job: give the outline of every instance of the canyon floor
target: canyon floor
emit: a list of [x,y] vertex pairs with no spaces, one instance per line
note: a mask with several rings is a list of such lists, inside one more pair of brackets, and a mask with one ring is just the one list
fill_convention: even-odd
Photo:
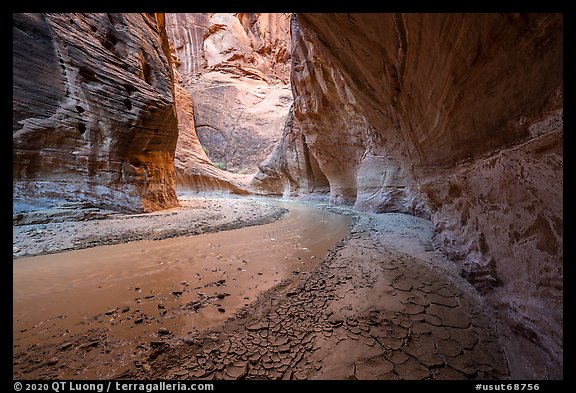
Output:
[[[473,289],[459,274],[457,267],[433,246],[431,222],[403,214],[369,214],[320,203],[295,203],[250,199],[195,197],[181,197],[181,207],[153,214],[117,215],[94,210],[86,217],[62,218],[62,212],[50,213],[56,222],[46,222],[42,215],[14,217],[20,224],[29,220],[29,225],[14,225],[14,340],[13,375],[15,379],[102,378],[161,379],[506,379],[509,375],[506,357],[500,344],[492,314]],[[139,255],[148,254],[146,264],[139,266]],[[241,249],[231,245],[234,240],[244,245]],[[27,255],[42,255],[34,258],[20,258]]]

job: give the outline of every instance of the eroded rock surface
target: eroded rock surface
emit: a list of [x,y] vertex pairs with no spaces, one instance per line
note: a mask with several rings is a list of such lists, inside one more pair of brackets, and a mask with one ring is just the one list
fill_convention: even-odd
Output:
[[289,30],[289,14],[234,14],[218,13],[214,14],[167,14],[167,31],[173,45],[178,81],[190,95],[193,103],[196,133],[211,160],[218,168],[241,173],[252,173],[257,170],[257,166],[270,152],[278,139],[292,100],[292,94],[288,84],[290,67]]
[[562,378],[563,319],[562,180],[563,157],[562,86],[563,77],[562,18],[560,14],[440,14],[299,14],[292,19],[292,87],[295,94],[293,121],[285,127],[281,141],[254,179],[254,186],[269,193],[302,195],[313,191],[329,191],[331,201],[370,211],[400,211],[431,218],[436,227],[436,239],[461,267],[464,275],[493,301],[508,333],[507,351],[515,356],[510,365],[516,378]]
[[235,174],[215,167],[207,155],[197,136],[194,120],[194,106],[189,93],[177,81],[174,85],[179,131],[174,163],[176,181],[179,189],[199,192],[206,191],[227,191],[237,194],[248,194],[248,184],[251,176]]
[[[13,188],[19,211],[27,211],[27,204],[68,206],[67,201],[80,202],[89,216],[98,209],[151,210],[177,205],[175,183],[198,190],[223,189],[246,193],[245,179],[215,168],[197,140],[199,135],[216,165],[247,172],[269,152],[278,129],[284,133],[252,182],[255,191],[270,194],[330,194],[330,201],[373,212],[406,212],[433,220],[436,241],[496,310],[513,379],[562,378],[563,369],[563,122],[562,15],[535,14],[406,14],[305,14],[292,17],[292,44],[287,44],[286,16],[263,14],[183,14],[168,16],[178,75],[174,79],[162,15],[143,14],[13,14],[13,66]],[[225,338],[199,342],[203,351],[219,360],[212,370],[194,351],[187,353],[188,369],[178,369],[168,357],[141,370],[153,376],[173,377],[196,376],[231,378],[255,377],[422,378],[498,378],[509,375],[499,347],[481,312],[449,283],[424,268],[413,270],[411,258],[369,240],[384,229],[366,226],[357,240],[360,254],[343,252],[347,265],[325,264],[329,282],[314,274],[297,289],[275,299],[275,308],[261,314],[267,329],[244,330],[242,315]],[[374,307],[348,315],[347,295],[369,300]],[[317,343],[338,346],[347,357],[326,359]],[[349,342],[361,341],[376,352],[366,359]],[[285,85],[290,56],[293,106]],[[180,137],[178,141],[174,101],[179,102]],[[262,346],[252,332],[266,330]],[[52,212],[59,218],[70,215],[66,209]],[[49,358],[49,366],[58,366],[58,358]],[[218,349],[228,341],[233,351]],[[386,343],[366,344],[377,337]],[[41,220],[32,214],[21,219]],[[383,328],[381,337],[372,326]],[[179,356],[182,348],[170,348]]]
[[177,206],[173,165],[177,134],[177,126],[169,51],[162,15],[146,14],[13,14],[13,199],[26,203],[51,205],[61,200],[87,202],[110,208],[137,211]]

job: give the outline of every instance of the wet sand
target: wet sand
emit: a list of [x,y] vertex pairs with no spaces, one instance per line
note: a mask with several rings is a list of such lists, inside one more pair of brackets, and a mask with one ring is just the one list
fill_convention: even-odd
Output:
[[247,306],[223,324],[202,334],[191,348],[181,344],[164,346],[161,353],[146,361],[146,367],[138,367],[123,376],[129,378],[196,379],[348,379],[394,380],[475,379],[488,380],[509,378],[507,359],[500,343],[492,313],[473,289],[431,244],[432,225],[428,221],[402,214],[385,214],[379,215],[354,213],[354,225],[349,235],[337,244],[324,260],[292,288],[276,287],[266,292],[255,302]]
[[125,243],[140,240],[155,240],[229,230],[245,227],[270,223],[281,217],[288,210],[279,207],[271,200],[264,198],[249,198],[206,196],[190,193],[178,193],[180,207],[142,214],[119,214],[79,204],[72,204],[25,213],[14,214],[13,239],[13,257],[18,258],[99,246]]
[[[88,263],[94,271],[92,276],[86,274],[95,296],[103,289],[115,296],[87,297],[72,301],[78,308],[76,316],[86,316],[85,320],[68,333],[57,326],[71,326],[68,316],[49,320],[16,335],[14,365],[16,378],[52,379],[59,378],[203,379],[509,379],[508,361],[501,345],[493,313],[449,260],[435,248],[431,240],[433,228],[429,221],[402,214],[378,214],[360,213],[319,203],[308,203],[310,207],[338,213],[341,219],[352,220],[350,232],[345,231],[322,247],[332,249],[324,256],[303,241],[321,237],[325,230],[314,227],[296,239],[283,229],[270,231],[252,247],[244,243],[225,252],[222,243],[208,240],[186,252],[184,239],[170,239],[171,247],[155,249],[143,269],[124,269],[121,263],[110,263],[117,279],[106,276],[105,270]],[[143,248],[139,242],[120,246],[114,254],[137,255]],[[70,298],[61,287],[63,280],[54,278],[55,286],[46,289],[63,302]],[[33,313],[39,321],[49,315],[62,316],[62,309],[74,310],[64,304],[48,313],[36,307]],[[33,305],[36,291],[29,290],[14,296]],[[305,213],[300,230],[323,221]],[[33,318],[15,313],[15,323],[34,325]],[[258,263],[258,257],[268,261],[278,250],[281,258],[278,264]],[[43,279],[39,277],[25,286],[39,285]],[[229,231],[228,238],[240,237],[237,231]],[[294,213],[298,205],[287,203],[288,208]],[[194,263],[187,263],[183,255],[194,258]],[[68,282],[85,279],[72,275]],[[269,224],[273,229],[285,220]],[[265,225],[238,231],[263,229]],[[245,206],[254,213],[252,202]],[[86,315],[86,308],[93,309],[94,313]],[[97,282],[109,287],[96,288]],[[128,257],[131,264],[138,258]],[[141,271],[153,272],[149,277]],[[15,303],[15,310],[24,309]]]
[[290,211],[274,223],[215,233],[153,241],[140,241],[19,259],[15,261],[13,279],[15,378],[43,377],[47,364],[56,362],[57,378],[109,378],[133,367],[133,359],[152,343],[173,341],[192,342],[198,333],[221,323],[240,308],[254,301],[259,294],[280,283],[293,283],[322,260],[328,250],[347,233],[350,218],[297,204],[290,204]]

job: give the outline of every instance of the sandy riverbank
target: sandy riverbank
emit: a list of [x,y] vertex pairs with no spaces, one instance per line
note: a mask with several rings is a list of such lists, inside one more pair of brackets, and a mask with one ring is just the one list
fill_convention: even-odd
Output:
[[[323,259],[329,249],[348,232],[349,218],[300,204],[266,201],[246,200],[239,206],[236,200],[220,199],[195,199],[195,203],[213,208],[225,206],[252,216],[260,211],[269,212],[270,203],[285,204],[290,210],[282,218],[271,223],[191,236],[181,236],[157,240],[143,240],[15,259],[13,269],[13,320],[14,378],[79,378],[83,379],[111,378],[145,362],[132,362],[145,355],[148,345],[160,345],[165,341],[192,341],[206,329],[220,325],[242,307],[254,301],[260,294],[281,283],[295,282]],[[127,218],[114,224],[113,230],[121,232],[121,223],[142,233],[151,230],[151,222],[139,218],[134,221]],[[164,217],[155,224],[168,225]],[[270,218],[269,213],[261,222]]]
[[[150,379],[449,379],[506,379],[509,374],[506,357],[500,344],[490,311],[469,284],[459,276],[457,269],[431,244],[432,226],[428,221],[402,214],[366,214],[320,204],[308,203],[353,218],[352,229],[310,272],[277,281],[258,296],[233,309],[218,323],[206,329],[186,331],[154,325],[154,339],[140,339],[134,349],[110,338],[107,323],[134,323],[141,317],[129,314],[137,311],[156,315],[137,323],[161,324],[167,301],[175,302],[169,309],[178,313],[184,311],[187,304],[155,295],[148,299],[138,294],[140,301],[154,303],[154,310],[132,303],[126,312],[121,305],[89,320],[84,334],[60,345],[41,345],[17,349],[14,364],[19,378],[52,379],[64,376],[71,377]],[[91,222],[65,223],[66,236],[75,236],[78,246],[100,239],[125,241],[138,236],[177,236],[185,220],[178,211],[167,211],[130,219],[116,217],[101,222],[116,222],[100,234],[86,228],[102,225]],[[220,200],[188,201],[189,214],[199,214],[206,223],[199,228],[227,228],[222,216],[234,217],[232,224],[242,217],[255,223],[270,220],[283,212],[277,207],[256,206],[260,202],[239,199],[226,202]],[[231,281],[218,282],[214,276],[206,293],[209,299],[232,299]],[[264,284],[265,275],[253,275],[246,279],[253,285]],[[185,283],[173,279],[171,285],[183,285],[177,292],[186,292]],[[262,245],[256,252],[265,256],[270,252]],[[73,359],[74,369],[63,359]],[[109,368],[116,361],[121,367]],[[188,215],[188,224],[196,222]],[[35,249],[21,248],[29,253]]]
[[141,240],[157,240],[175,237],[208,233],[270,223],[281,217],[288,210],[263,201],[223,197],[206,197],[189,194],[179,196],[180,207],[146,214],[117,214],[108,211],[104,212],[91,208],[79,209],[73,205],[68,209],[52,209],[27,214],[20,222],[32,222],[32,224],[13,226],[13,258],[54,253],[105,245],[118,244]]
[[161,348],[150,348],[148,359],[142,361],[147,365],[128,370],[121,376],[126,378],[197,379],[505,379],[509,377],[506,357],[500,343],[491,314],[471,286],[458,275],[457,270],[431,244],[432,225],[428,221],[402,214],[386,214],[378,215],[353,213],[346,209],[330,209],[354,215],[355,223],[350,235],[343,239],[311,273],[303,277],[295,287],[288,285],[275,287],[221,325],[196,337],[193,346],[177,342],[166,342]]

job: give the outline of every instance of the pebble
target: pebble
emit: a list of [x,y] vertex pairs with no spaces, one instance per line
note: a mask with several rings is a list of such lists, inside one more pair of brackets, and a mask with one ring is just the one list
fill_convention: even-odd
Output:
[[143,318],[139,318],[135,320],[134,319],[134,324],[139,324],[143,322]]
[[166,335],[170,334],[170,332],[167,328],[163,327],[161,327],[160,329],[159,327],[158,334],[161,335]]
[[60,346],[60,350],[65,350],[71,347],[72,347],[73,344],[69,342],[68,342],[66,343],[65,343]]
[[55,357],[48,359],[49,360],[45,363],[49,366],[52,366],[57,364],[58,363],[60,359],[58,357]]
[[99,341],[98,340],[94,340],[88,343],[83,344],[79,347],[84,348],[94,347],[98,345]]

